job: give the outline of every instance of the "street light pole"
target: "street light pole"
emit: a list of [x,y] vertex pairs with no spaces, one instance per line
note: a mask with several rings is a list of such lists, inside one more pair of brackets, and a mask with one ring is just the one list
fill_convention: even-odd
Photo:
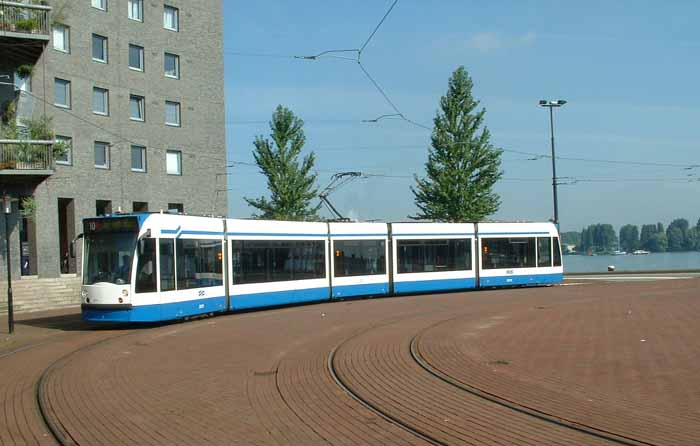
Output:
[[7,282],[8,323],[8,329],[10,335],[14,332],[13,296],[12,292],[11,273],[10,244],[10,236],[9,219],[8,217],[12,210],[11,200],[10,196],[4,193],[3,200],[3,208],[5,228],[6,254]]
[[554,101],[550,100],[540,100],[539,103],[540,106],[549,108],[550,120],[551,142],[552,175],[553,200],[554,208],[554,221],[555,225],[559,226],[558,204],[557,183],[556,167],[555,146],[553,111],[553,107],[561,107],[568,102],[564,100],[558,100]]

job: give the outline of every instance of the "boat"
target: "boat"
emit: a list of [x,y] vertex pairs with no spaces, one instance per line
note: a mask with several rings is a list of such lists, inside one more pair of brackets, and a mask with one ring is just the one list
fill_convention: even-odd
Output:
[[646,255],[650,254],[650,251],[642,250],[635,250],[633,253],[633,255]]
[[628,253],[626,251],[616,250],[613,253],[613,255],[627,255]]

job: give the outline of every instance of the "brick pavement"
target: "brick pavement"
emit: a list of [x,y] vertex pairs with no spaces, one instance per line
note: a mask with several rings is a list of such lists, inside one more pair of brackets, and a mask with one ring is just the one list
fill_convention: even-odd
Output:
[[[53,443],[37,410],[35,385],[45,372],[41,387],[48,416],[67,439],[79,445],[146,444],[306,444],[310,445],[401,444],[430,444],[351,398],[334,380],[327,365],[330,352],[337,348],[334,363],[338,375],[359,397],[444,444],[608,445],[604,440],[521,413],[454,388],[422,369],[410,356],[409,342],[418,334],[419,353],[432,366],[469,385],[480,386],[511,400],[632,437],[638,436],[652,444],[698,444],[697,415],[700,408],[696,371],[700,362],[700,326],[691,323],[697,320],[699,280],[636,284],[610,284],[475,292],[352,301],[245,313],[155,327],[94,331],[79,323],[21,322],[20,331],[33,326],[38,346],[0,358],[2,407],[0,445]],[[592,410],[582,396],[594,398],[596,410]],[[644,334],[646,343],[631,340]],[[632,317],[623,316],[632,305]]]

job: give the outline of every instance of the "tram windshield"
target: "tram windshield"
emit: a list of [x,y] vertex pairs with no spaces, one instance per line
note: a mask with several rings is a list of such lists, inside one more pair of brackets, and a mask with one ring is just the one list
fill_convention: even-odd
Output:
[[111,234],[101,234],[87,235],[85,245],[85,260],[84,285],[91,285],[101,282],[111,283],[121,285],[130,283],[131,268],[137,237],[137,233],[115,233]]
[[112,219],[88,219],[84,220],[85,243],[83,281],[84,285],[93,285],[97,283],[110,283],[120,285],[129,284],[131,280],[131,268],[138,235],[138,221],[133,218],[116,218]]

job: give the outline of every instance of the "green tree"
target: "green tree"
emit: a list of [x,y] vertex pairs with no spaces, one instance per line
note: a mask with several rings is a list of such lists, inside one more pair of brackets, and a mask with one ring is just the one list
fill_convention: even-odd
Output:
[[567,232],[561,232],[561,243],[563,244],[579,246],[581,242],[581,233],[574,231]]
[[695,227],[688,230],[686,244],[686,250],[700,250],[700,228]]
[[651,251],[650,246],[650,241],[651,239],[657,231],[657,226],[654,224],[645,224],[647,225],[642,225],[640,239],[640,248]]
[[649,240],[648,245],[648,250],[652,252],[666,252],[668,248],[668,239],[665,232],[655,232]]
[[619,238],[620,244],[621,249],[628,252],[632,252],[638,249],[640,241],[639,238],[639,230],[637,226],[629,224],[621,227],[620,232]]
[[303,121],[287,108],[279,105],[273,114],[270,124],[271,132],[269,140],[258,135],[254,142],[255,149],[253,153],[256,163],[267,178],[267,185],[271,195],[269,199],[264,197],[254,199],[244,198],[248,205],[257,209],[261,213],[254,215],[258,218],[281,220],[309,220],[318,219],[317,213],[321,203],[314,207],[310,202],[318,196],[318,190],[315,186],[317,175],[311,173],[316,158],[312,151],[299,164],[298,158],[305,143],[305,135],[303,129]]
[[683,251],[685,243],[685,237],[680,227],[674,226],[669,226],[666,233],[667,238],[668,242],[668,250],[672,252],[676,252]]
[[415,176],[416,186],[411,187],[419,212],[410,218],[452,222],[481,220],[497,211],[500,205],[500,198],[492,189],[502,175],[500,168],[502,151],[490,144],[490,133],[484,125],[485,109],[477,110],[479,102],[472,97],[473,83],[464,67],[459,67],[450,77],[447,94],[440,99],[440,109],[435,117],[428,159],[425,165],[426,178]]
[[576,250],[581,253],[587,253],[588,251],[593,249],[594,245],[593,238],[592,229],[589,225],[589,227],[583,229],[581,233],[581,242],[579,248]]
[[689,223],[686,219],[680,218],[672,221],[669,225],[666,232],[669,243],[669,251],[684,251],[693,249],[694,242],[691,242],[688,238],[688,233],[690,228]]

